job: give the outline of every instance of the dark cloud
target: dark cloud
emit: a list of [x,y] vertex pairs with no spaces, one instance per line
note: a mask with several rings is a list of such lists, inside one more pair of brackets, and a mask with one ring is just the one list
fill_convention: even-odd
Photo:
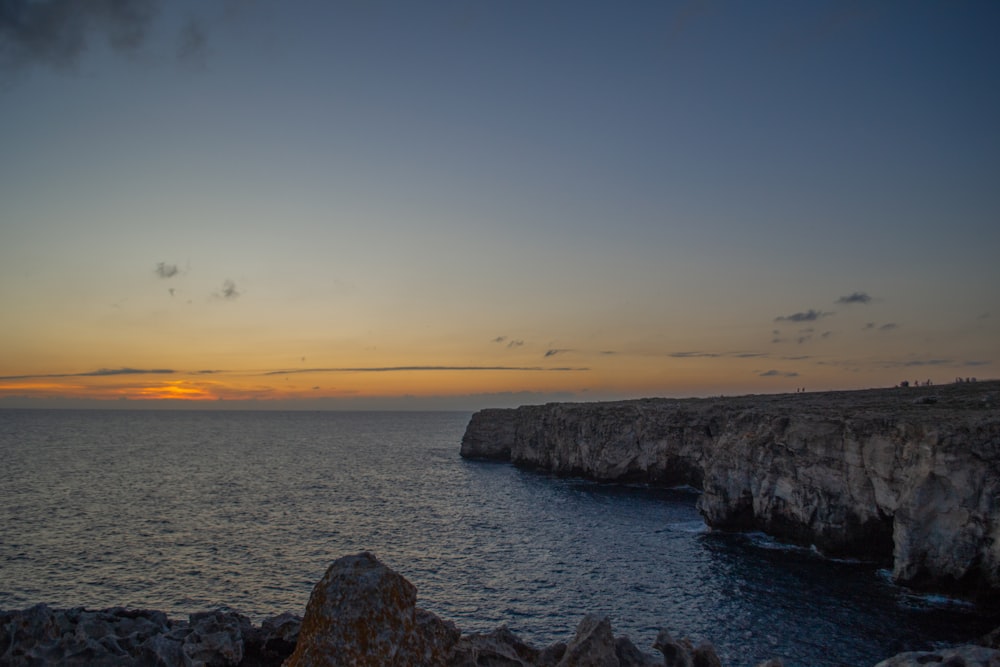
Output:
[[674,358],[715,358],[723,355],[717,353],[697,352],[674,352],[676,353],[671,353],[667,356]]
[[312,373],[373,373],[396,372],[429,371],[519,371],[552,371],[567,372],[590,371],[588,367],[552,367],[486,366],[391,366],[389,367],[337,367],[277,370],[262,372],[264,376],[295,374]]
[[180,61],[200,67],[205,65],[207,54],[207,38],[201,25],[193,19],[189,19],[182,28],[178,37],[177,57]]
[[770,370],[759,373],[759,377],[786,377],[790,378],[799,376],[798,372],[785,372],[772,369]]
[[142,44],[156,11],[158,0],[0,0],[0,65],[19,66],[34,63],[55,67],[71,67],[87,48],[88,42],[95,33],[102,34],[115,51],[128,53],[137,51]]
[[514,348],[519,347],[524,345],[524,341],[517,339],[510,339],[506,336],[499,336],[494,338],[492,342],[499,344],[506,343],[506,348]]
[[0,380],[16,380],[31,379],[54,378],[89,377],[98,377],[128,375],[172,374],[177,372],[172,369],[138,369],[126,367],[115,369],[110,369],[104,368],[92,371],[73,373],[40,374],[32,375],[2,376]]
[[550,349],[545,352],[543,357],[551,357],[560,354],[573,351],[571,349],[567,349],[563,348],[564,349]]
[[[176,264],[170,264],[163,262],[158,262],[154,270],[157,276],[164,279],[170,278],[178,274],[179,270]],[[0,0],[1,3],[4,0]]]
[[888,324],[881,325],[879,328],[880,331],[887,331],[896,329],[899,325],[895,323],[886,323]]
[[741,352],[730,355],[736,358],[753,358],[766,357],[769,355],[766,353],[750,352]]
[[218,297],[229,300],[234,300],[242,294],[238,290],[234,281],[228,279],[224,281],[221,291],[217,295]]
[[826,331],[821,334],[821,338],[826,339],[830,337],[833,333],[832,331]]
[[864,292],[854,292],[852,294],[838,298],[835,303],[844,305],[855,304],[866,304],[872,302],[872,297]]
[[831,315],[833,313],[819,311],[812,309],[804,312],[797,312],[787,316],[779,316],[774,319],[775,322],[785,321],[792,322],[811,322],[816,321],[824,317]]
[[971,360],[966,362],[962,365],[969,366],[984,366],[991,365],[993,362],[986,360]]

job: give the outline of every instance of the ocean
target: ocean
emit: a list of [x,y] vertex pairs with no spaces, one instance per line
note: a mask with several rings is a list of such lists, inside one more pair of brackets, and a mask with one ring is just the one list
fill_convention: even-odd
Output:
[[0,610],[34,605],[153,608],[176,616],[224,606],[244,612],[256,621],[287,610],[302,615],[311,590],[334,558],[368,549],[417,586],[419,605],[455,622],[464,632],[489,631],[502,624],[538,647],[569,638],[585,612],[608,613],[614,629],[648,652],[658,629],[666,627],[676,637],[712,641],[726,666],[745,667],[778,656],[790,667],[869,666],[898,652],[969,640],[1000,624],[996,614],[948,599],[916,595],[895,585],[873,564],[828,560],[808,549],[786,546],[759,534],[731,534],[708,530],[699,517],[694,490],[603,484],[521,470],[507,464],[462,460],[458,449],[470,413],[205,411],[0,410]]

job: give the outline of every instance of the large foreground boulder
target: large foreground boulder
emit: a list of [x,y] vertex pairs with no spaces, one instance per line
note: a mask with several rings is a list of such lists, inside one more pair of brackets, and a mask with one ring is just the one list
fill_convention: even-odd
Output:
[[380,562],[369,551],[336,559],[313,590],[307,605],[295,651],[285,663],[286,667],[380,666],[443,665],[448,663],[460,633],[456,626],[416,607],[416,589],[409,581]]

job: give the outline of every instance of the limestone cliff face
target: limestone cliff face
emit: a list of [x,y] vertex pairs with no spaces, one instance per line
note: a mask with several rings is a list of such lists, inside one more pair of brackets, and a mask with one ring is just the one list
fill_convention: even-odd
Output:
[[507,460],[519,465],[607,481],[638,481],[670,485],[688,484],[704,490],[698,506],[709,526],[726,529],[758,529],[799,544],[813,544],[825,554],[891,562],[896,580],[923,588],[963,593],[1000,592],[1000,383],[985,382],[921,388],[683,400],[649,399],[613,403],[555,404],[478,412],[470,422],[460,450],[465,457]]

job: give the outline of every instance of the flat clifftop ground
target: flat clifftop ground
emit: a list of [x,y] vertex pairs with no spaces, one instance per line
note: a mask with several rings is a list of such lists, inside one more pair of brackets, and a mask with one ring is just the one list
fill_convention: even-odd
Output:
[[1000,413],[1000,379],[926,386],[915,386],[853,390],[744,395],[697,398],[648,398],[619,401],[591,403],[549,403],[567,408],[578,406],[591,409],[598,406],[685,408],[695,410],[722,408],[729,410],[746,410],[753,409],[787,413],[791,410],[829,416],[855,416],[862,412],[908,416],[932,413],[941,415],[952,414],[956,416],[971,413]]

